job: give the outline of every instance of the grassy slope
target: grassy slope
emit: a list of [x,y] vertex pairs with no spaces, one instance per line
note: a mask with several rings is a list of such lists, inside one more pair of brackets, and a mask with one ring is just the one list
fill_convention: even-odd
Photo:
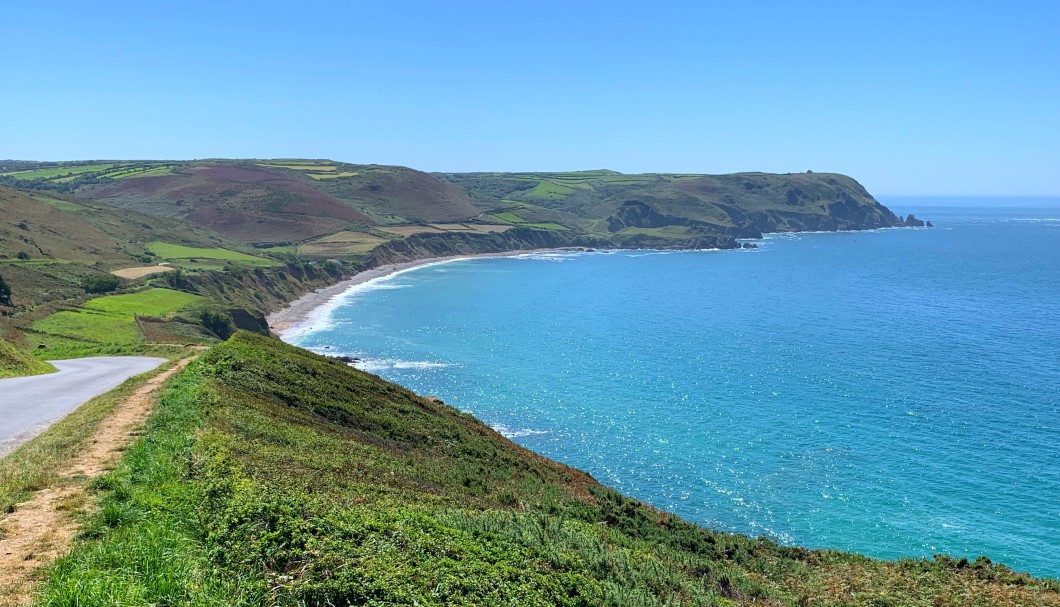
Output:
[[[88,275],[102,275],[114,269],[139,266],[156,261],[148,246],[163,235],[167,240],[202,246],[216,246],[221,242],[219,237],[186,222],[127,211],[117,211],[99,203],[61,197],[45,192],[27,192],[0,187],[0,208],[4,209],[0,222],[0,273],[11,287],[16,307],[30,307],[53,301],[77,299],[86,295],[80,285],[82,278]],[[20,252],[31,258],[25,261],[16,258]]]
[[261,336],[241,333],[206,354],[171,383],[150,422],[147,433],[127,454],[119,468],[98,482],[102,505],[73,554],[59,562],[46,580],[41,602],[48,605],[110,605],[114,604],[225,605],[736,605],[1060,605],[1060,588],[984,561],[878,561],[838,552],[810,551],[703,529],[607,490],[584,474],[527,452],[468,416],[342,364]]
[[55,368],[46,362],[34,358],[29,354],[18,349],[15,345],[0,338],[0,378],[35,375],[54,372]]
[[[304,264],[294,257],[273,252],[254,256],[238,244],[181,219],[148,215],[48,191],[17,190],[0,186],[0,275],[11,286],[13,306],[0,305],[0,329],[10,326],[25,332],[22,345],[39,357],[60,358],[105,354],[164,354],[158,343],[182,344],[211,342],[218,325],[206,329],[202,311],[226,317],[245,328],[263,324],[261,313],[306,291],[337,281],[343,271]],[[120,282],[116,299],[94,299],[81,284],[87,276],[106,276],[111,270],[154,264],[165,261],[184,272]],[[152,286],[169,286],[187,293],[166,292],[165,302],[153,297]],[[126,168],[110,181],[130,179],[145,172]],[[64,179],[73,165],[51,170],[58,179]],[[97,306],[124,301],[122,310],[101,309]],[[178,308],[184,308],[179,318],[172,318]]]

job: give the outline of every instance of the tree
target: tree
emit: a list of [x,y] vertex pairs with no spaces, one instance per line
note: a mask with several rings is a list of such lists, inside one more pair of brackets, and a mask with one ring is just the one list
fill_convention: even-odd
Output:
[[11,301],[11,289],[1,275],[0,278],[0,304],[11,306],[13,305]]

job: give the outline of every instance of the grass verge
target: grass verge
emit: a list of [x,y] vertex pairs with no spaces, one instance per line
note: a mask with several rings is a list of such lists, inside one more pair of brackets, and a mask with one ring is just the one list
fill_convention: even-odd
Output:
[[175,358],[171,355],[171,361],[153,370],[128,379],[116,388],[87,402],[40,434],[4,457],[0,459],[0,512],[10,512],[18,502],[22,501],[31,493],[60,482],[59,472],[69,464],[85,446],[85,441],[94,434],[101,421],[121,402],[153,376],[172,366]]
[[0,379],[12,377],[28,376],[56,372],[55,368],[47,362],[35,358],[5,340],[0,339]]

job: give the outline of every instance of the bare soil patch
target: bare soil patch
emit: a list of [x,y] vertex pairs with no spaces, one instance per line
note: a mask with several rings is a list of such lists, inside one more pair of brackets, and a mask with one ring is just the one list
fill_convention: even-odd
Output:
[[112,271],[111,274],[126,279],[133,280],[153,274],[174,271],[177,269],[170,266],[155,265],[157,266],[145,266],[126,268],[118,270]]

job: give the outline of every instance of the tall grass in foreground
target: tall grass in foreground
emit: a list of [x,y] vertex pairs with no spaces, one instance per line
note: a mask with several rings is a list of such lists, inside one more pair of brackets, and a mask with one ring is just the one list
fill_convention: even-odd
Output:
[[165,391],[145,435],[128,453],[119,468],[98,482],[101,510],[91,518],[74,553],[54,566],[39,598],[44,605],[429,605],[564,606],[847,605],[861,606],[1060,605],[1060,587],[985,561],[923,560],[891,563],[838,552],[808,550],[704,529],[608,490],[584,474],[525,451],[465,414],[333,361],[260,336],[240,333],[187,368]]

